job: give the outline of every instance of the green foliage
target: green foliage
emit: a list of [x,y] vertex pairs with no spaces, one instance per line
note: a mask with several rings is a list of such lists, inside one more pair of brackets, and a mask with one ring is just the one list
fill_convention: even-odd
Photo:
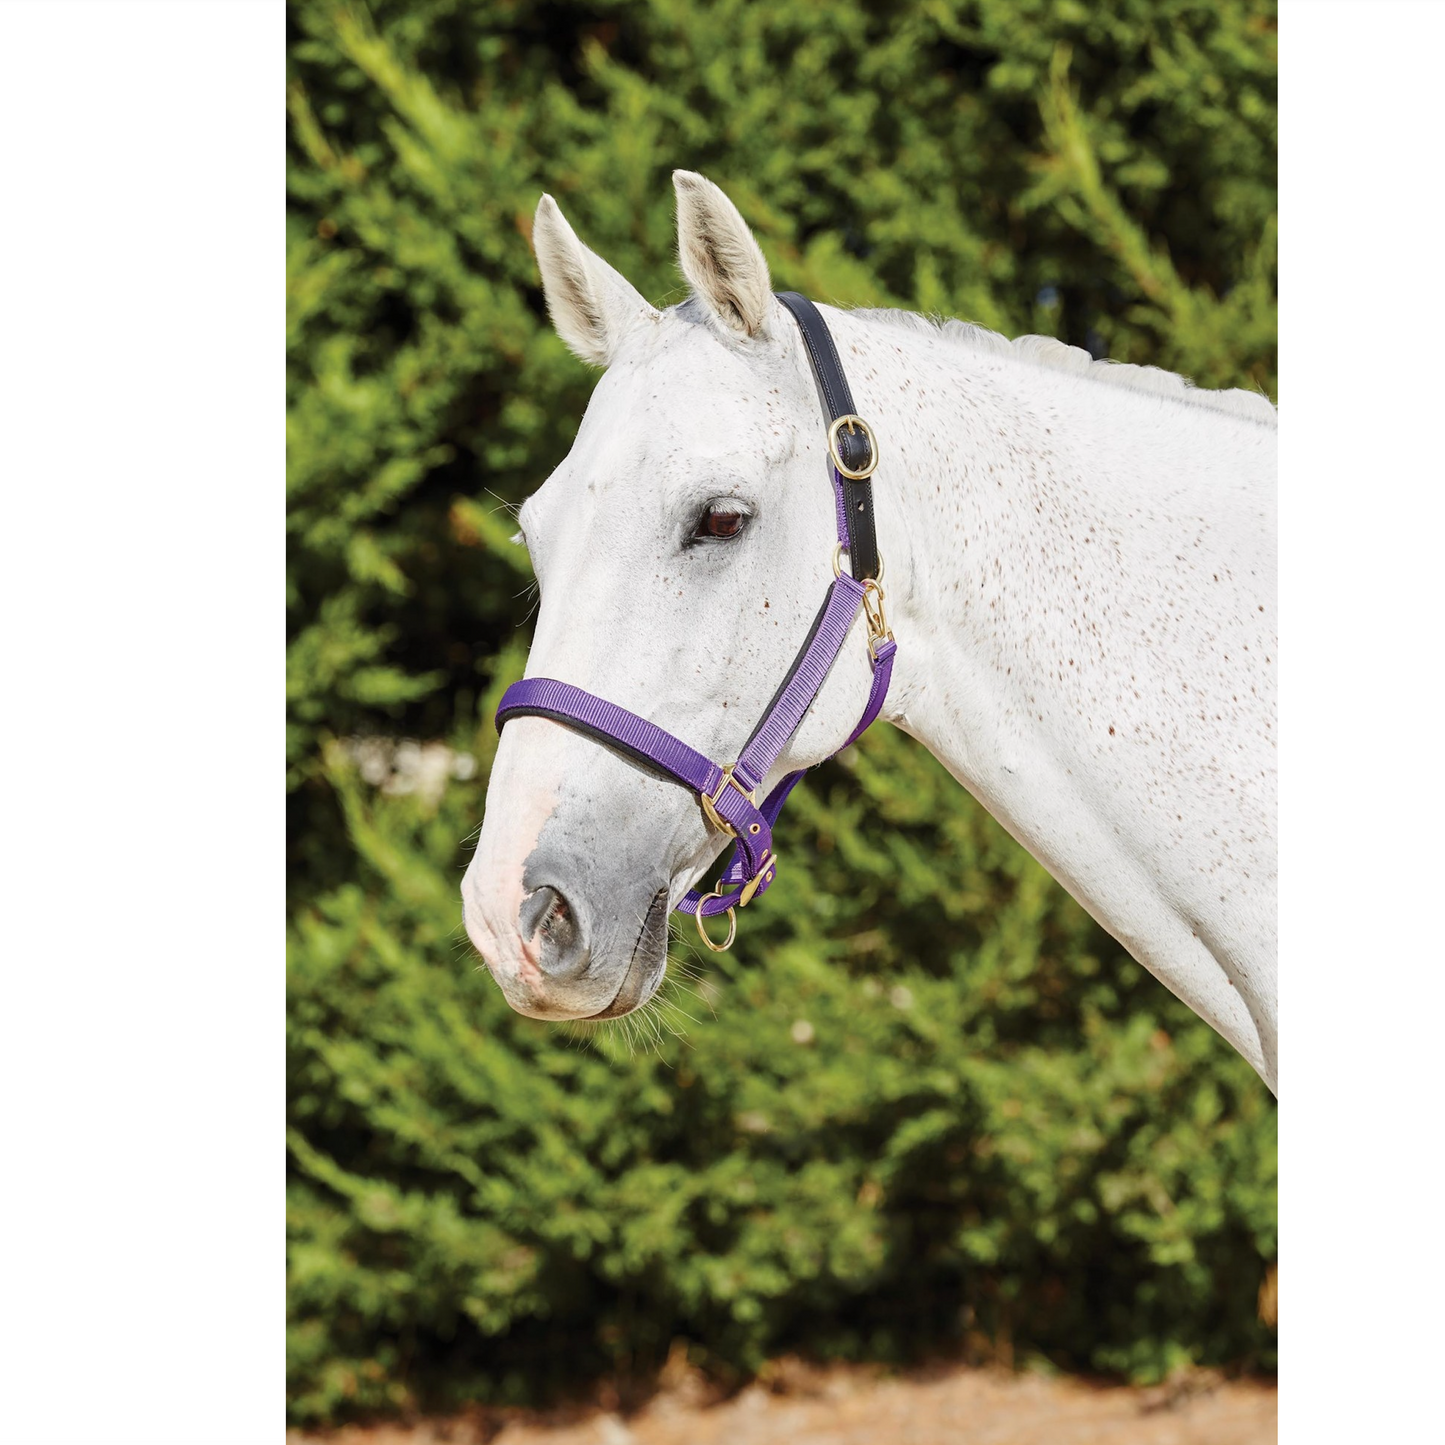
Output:
[[[920,750],[884,728],[796,793],[781,835],[785,867],[730,957],[703,965],[680,935],[667,1005],[631,1032],[584,1037],[512,1016],[465,944],[456,886],[482,810],[494,701],[525,655],[530,573],[505,516],[566,453],[593,381],[548,329],[527,238],[537,194],[550,189],[581,233],[656,302],[677,300],[670,170],[687,165],[724,184],[755,228],[780,286],[839,301],[941,311],[1186,371],[1205,384],[1274,385],[1274,9],[1258,2],[1024,0],[749,5],[737,0],[465,5],[455,0],[299,0],[292,6],[288,266],[290,953],[290,1344],[292,1413],[301,1420],[456,1397],[531,1398],[602,1371],[645,1373],[680,1336],[717,1372],[744,1372],[782,1348],[888,1358],[952,1344],[1149,1377],[1185,1360],[1272,1362],[1273,1335],[1256,1321],[1256,1293],[1274,1251],[1274,1105],[1247,1065],[1125,956]],[[447,737],[481,765],[434,800],[373,790],[335,739],[359,734]]]
[[337,754],[330,765],[362,864],[359,876],[296,918],[291,969],[293,1409],[321,1419],[340,1408],[481,1397],[522,1399],[603,1371],[645,1371],[679,1335],[717,1372],[746,1371],[782,1348],[888,1359],[955,1342],[1043,1351],[1060,1364],[1152,1377],[1187,1359],[1268,1361],[1271,1341],[1254,1316],[1265,1261],[1274,1257],[1274,1107],[1247,1064],[1119,951],[919,748],[883,731],[800,794],[770,908],[753,910],[735,955],[704,967],[684,931],[675,938],[669,1001],[622,1036],[584,1037],[512,1015],[457,932],[455,843],[481,809],[480,786],[453,787],[440,805],[368,795]]

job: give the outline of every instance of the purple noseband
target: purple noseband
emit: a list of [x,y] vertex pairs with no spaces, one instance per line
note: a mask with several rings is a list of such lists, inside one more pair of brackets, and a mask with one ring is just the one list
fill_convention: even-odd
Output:
[[[884,620],[870,481],[879,453],[871,428],[853,413],[852,399],[825,322],[810,301],[794,292],[777,297],[799,324],[829,423],[829,458],[839,524],[834,581],[788,673],[733,765],[721,766],[646,719],[568,683],[532,676],[508,688],[495,715],[498,732],[514,716],[546,717],[588,735],[690,789],[698,796],[708,824],[736,839],[733,851],[713,891],[690,890],[677,909],[696,916],[703,941],[717,952],[729,946],[735,933],[734,908],[744,906],[770,886],[778,871],[771,831],[786,799],[804,772],[789,773],[759,805],[756,794],[819,692],[861,608],[866,615],[873,682],[865,709],[844,747],[856,740],[877,717],[887,695],[896,646]],[[728,940],[718,945],[702,929],[702,918],[730,914]],[[837,555],[848,551],[853,575],[840,573]]]

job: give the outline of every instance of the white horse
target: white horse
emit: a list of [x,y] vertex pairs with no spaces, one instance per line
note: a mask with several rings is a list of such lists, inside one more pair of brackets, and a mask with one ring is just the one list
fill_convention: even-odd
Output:
[[[1005,338],[955,321],[939,325],[903,312],[824,310],[860,413],[880,439],[874,511],[898,656],[884,717],[920,740],[1095,919],[1276,1086],[1275,601],[1275,410],[1256,393],[1203,391],[1161,370],[1103,363],[1047,337]],[[830,577],[835,508],[819,401],[797,326],[773,297],[765,258],[735,207],[704,177],[676,172],[679,254],[692,297],[661,313],[579,240],[548,195],[538,203],[533,239],[554,326],[579,358],[605,368],[570,454],[519,515],[542,590],[528,673],[564,679],[649,718],[721,763],[735,757],[803,640]],[[692,795],[555,721],[526,716],[504,729],[491,778],[483,830],[462,888],[468,932],[514,1009],[545,1019],[620,1016],[651,997],[665,972],[668,912],[722,849]],[[862,712],[871,677],[861,621],[765,787],[837,750]]]

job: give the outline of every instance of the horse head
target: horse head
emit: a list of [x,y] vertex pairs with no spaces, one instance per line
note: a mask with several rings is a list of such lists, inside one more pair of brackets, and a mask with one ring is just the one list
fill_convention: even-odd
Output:
[[[604,368],[569,455],[519,512],[520,527],[540,585],[540,607],[525,675],[563,679],[655,724],[713,760],[736,758],[785,678],[834,575],[835,507],[819,395],[798,330],[773,294],[763,253],[733,203],[701,175],[677,172],[679,261],[692,293],[683,304],[660,312],[579,240],[549,195],[537,205],[533,239],[551,318],[560,336],[580,359]],[[635,757],[546,716],[516,716],[503,731],[487,794],[484,826],[462,888],[467,932],[514,1009],[542,1019],[617,1017],[654,995],[665,974],[669,915],[728,842],[690,792]],[[803,720],[759,783],[763,788],[832,754],[846,741],[870,695],[869,649],[844,647]]]

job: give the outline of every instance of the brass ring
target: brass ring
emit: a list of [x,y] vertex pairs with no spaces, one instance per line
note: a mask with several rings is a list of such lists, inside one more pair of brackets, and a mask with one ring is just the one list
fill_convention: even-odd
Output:
[[704,895],[699,901],[695,915],[695,920],[698,932],[705,946],[713,952],[720,953],[728,950],[734,941],[736,934],[736,910],[732,906],[727,909],[729,927],[726,939],[720,944],[713,941],[706,932],[703,925],[703,905],[711,899],[723,897],[720,889]]
[[[876,437],[872,429],[861,417],[854,414],[847,414],[834,420],[828,430],[828,446],[831,459],[838,472],[847,479],[857,481],[868,479],[875,471],[880,456]],[[870,461],[864,469],[851,470],[842,462],[838,448],[838,433],[845,424],[853,434],[861,427],[867,438],[870,450]]]
[[[843,574],[841,568],[841,557],[844,550],[844,543],[836,543],[832,556],[832,567],[834,578],[841,578]],[[866,589],[868,582],[875,582],[879,584],[879,588],[881,592],[881,584],[884,574],[884,559],[881,551],[878,555],[878,566],[876,578],[866,579],[864,585]]]

